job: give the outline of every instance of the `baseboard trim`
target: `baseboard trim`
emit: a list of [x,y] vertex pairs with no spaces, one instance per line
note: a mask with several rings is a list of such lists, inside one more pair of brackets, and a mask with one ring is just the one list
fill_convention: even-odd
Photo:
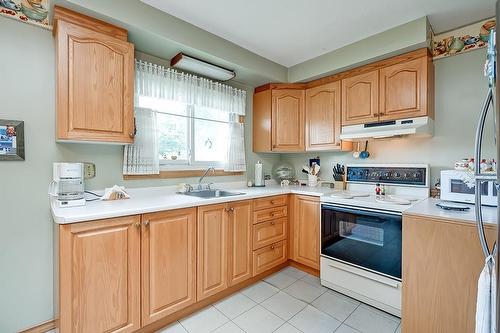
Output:
[[39,324],[35,326],[20,331],[17,333],[43,333],[47,332],[56,328],[56,324],[55,319],[53,319]]
[[291,266],[301,270],[318,277],[320,276],[320,272],[319,270],[308,266],[297,262],[291,259],[290,259],[288,263]]

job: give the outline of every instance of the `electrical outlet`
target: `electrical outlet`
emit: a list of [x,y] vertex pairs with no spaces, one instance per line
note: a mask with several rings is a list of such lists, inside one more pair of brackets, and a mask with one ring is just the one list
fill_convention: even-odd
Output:
[[84,178],[87,179],[94,178],[96,174],[96,170],[95,165],[94,163],[86,163],[85,161],[84,166]]

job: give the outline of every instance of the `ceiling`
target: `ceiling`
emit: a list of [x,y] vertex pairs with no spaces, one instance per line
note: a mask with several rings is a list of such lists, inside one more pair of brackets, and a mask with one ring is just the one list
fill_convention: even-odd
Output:
[[140,0],[143,2],[236,44],[266,58],[284,66],[289,67],[418,18],[428,16],[434,32],[438,33],[494,16],[494,0],[346,0],[255,0],[249,1],[239,0]]

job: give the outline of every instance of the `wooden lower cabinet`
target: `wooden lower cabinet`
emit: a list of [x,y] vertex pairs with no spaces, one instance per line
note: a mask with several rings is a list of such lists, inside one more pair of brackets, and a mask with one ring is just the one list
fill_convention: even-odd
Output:
[[269,209],[284,209],[286,216],[253,224],[254,213],[252,200],[241,201],[117,218],[63,225],[57,229],[59,268],[58,280],[59,332],[118,332],[122,333],[133,332],[151,324],[168,321],[175,315],[196,307],[196,303],[226,290],[286,262],[288,258],[287,238],[286,195],[259,201],[260,206]]
[[197,262],[197,299],[198,301],[213,295],[227,288],[228,284],[227,264],[228,248],[227,233],[228,235],[228,217],[226,204],[219,204],[215,205],[203,206],[198,208],[198,218],[197,229],[198,239]]
[[198,301],[213,295],[229,287],[252,277],[252,200],[198,207],[198,221],[197,296]]
[[196,302],[196,208],[185,209],[168,211],[143,215],[142,230],[143,228],[142,241],[142,324],[146,325],[188,306]]
[[319,262],[320,252],[320,202],[318,197],[299,195],[292,195],[291,236],[291,259],[297,262],[315,269],[319,269],[320,261]]
[[253,252],[253,272],[254,276],[258,274],[262,273],[278,265],[287,261],[288,259],[287,247],[286,240],[264,247]]
[[140,250],[141,234],[140,216],[125,217],[81,223],[63,225],[59,225],[59,331],[64,333],[69,332],[133,332],[141,327],[140,302]]
[[231,286],[248,279],[252,277],[252,201],[243,201],[228,204],[229,208],[228,231],[228,285]]
[[287,225],[288,223],[287,218],[280,218],[280,219],[268,221],[257,224],[253,227],[253,249],[256,250],[262,247],[275,243],[287,238]]
[[[404,215],[403,219],[402,292],[402,333],[441,332],[465,333],[474,332],[478,277],[484,265],[484,259],[480,245],[475,224],[442,219],[410,215]],[[486,227],[486,235],[490,245],[494,243],[496,236],[496,228],[490,225]]]

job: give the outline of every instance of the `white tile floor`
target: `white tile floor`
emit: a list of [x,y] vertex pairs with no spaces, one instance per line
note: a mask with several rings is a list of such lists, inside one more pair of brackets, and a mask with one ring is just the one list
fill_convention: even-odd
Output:
[[302,333],[393,333],[400,332],[400,320],[396,317],[321,286],[318,278],[292,267],[288,267],[251,286],[197,312],[169,326],[157,333],[202,333],[206,332],[229,333]]

